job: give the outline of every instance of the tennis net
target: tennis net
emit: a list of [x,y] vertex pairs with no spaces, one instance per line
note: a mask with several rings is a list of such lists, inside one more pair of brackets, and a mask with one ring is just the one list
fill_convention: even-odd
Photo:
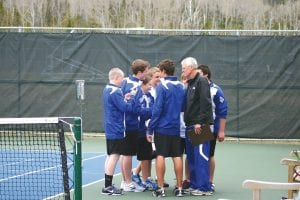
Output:
[[[14,200],[23,199],[21,200],[46,199],[71,199],[70,194],[74,181],[68,176],[74,172],[73,161],[71,154],[67,152],[64,127],[73,127],[62,119],[54,117],[48,118],[0,118],[0,199]],[[73,169],[70,173],[69,169]]]

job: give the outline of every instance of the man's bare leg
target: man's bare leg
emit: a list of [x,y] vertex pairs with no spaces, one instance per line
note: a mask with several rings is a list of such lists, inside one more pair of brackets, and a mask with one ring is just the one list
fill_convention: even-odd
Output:
[[165,167],[165,158],[163,156],[159,155],[156,158],[156,170],[157,180],[158,186],[159,188],[163,188],[164,184]]
[[183,174],[183,161],[182,157],[173,157],[172,160],[173,158],[174,169],[176,177],[177,182],[176,185],[177,188],[182,188]]

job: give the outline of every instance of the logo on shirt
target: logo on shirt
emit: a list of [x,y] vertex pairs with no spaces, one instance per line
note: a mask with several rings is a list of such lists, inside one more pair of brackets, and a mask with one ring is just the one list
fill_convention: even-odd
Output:
[[219,100],[222,104],[223,103],[225,99],[222,97],[220,97]]

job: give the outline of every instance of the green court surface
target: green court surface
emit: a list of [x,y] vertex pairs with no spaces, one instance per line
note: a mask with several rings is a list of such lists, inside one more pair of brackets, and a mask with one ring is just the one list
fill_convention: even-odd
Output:
[[[281,165],[280,160],[285,157],[289,157],[290,150],[299,149],[299,142],[284,142],[279,141],[275,142],[270,142],[260,141],[256,142],[242,141],[234,139],[221,143],[217,143],[216,150],[216,166],[215,179],[216,191],[213,196],[203,197],[186,195],[180,199],[187,199],[228,200],[248,200],[252,199],[252,193],[250,190],[242,188],[242,182],[246,179],[254,179],[268,181],[287,182],[287,166]],[[145,199],[155,199],[149,191],[138,193],[126,193],[122,196],[107,196],[100,193],[105,181],[101,180],[83,187],[83,200],[118,199],[128,199],[132,200]],[[102,137],[88,137],[83,140],[83,152],[105,152],[105,139]],[[167,199],[179,199],[172,194],[175,184],[172,160],[167,158],[166,174],[165,179],[171,186],[167,189]],[[287,191],[263,190],[262,193],[262,200],[277,200],[284,196],[287,197]],[[121,178],[121,174],[114,175],[114,182],[117,187],[120,187]],[[152,168],[152,177],[155,175],[153,163]]]

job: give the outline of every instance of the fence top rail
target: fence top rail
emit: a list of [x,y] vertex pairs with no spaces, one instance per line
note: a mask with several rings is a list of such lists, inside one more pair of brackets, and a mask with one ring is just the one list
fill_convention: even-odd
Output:
[[128,34],[132,34],[157,35],[155,34],[162,35],[233,35],[237,36],[242,35],[300,35],[300,30],[224,30],[216,29],[218,30],[210,29],[204,29],[200,30],[194,29],[149,29],[141,27],[133,28],[95,28],[73,27],[0,27],[0,32],[38,32],[61,33],[93,33],[91,32],[100,33],[107,33]]

